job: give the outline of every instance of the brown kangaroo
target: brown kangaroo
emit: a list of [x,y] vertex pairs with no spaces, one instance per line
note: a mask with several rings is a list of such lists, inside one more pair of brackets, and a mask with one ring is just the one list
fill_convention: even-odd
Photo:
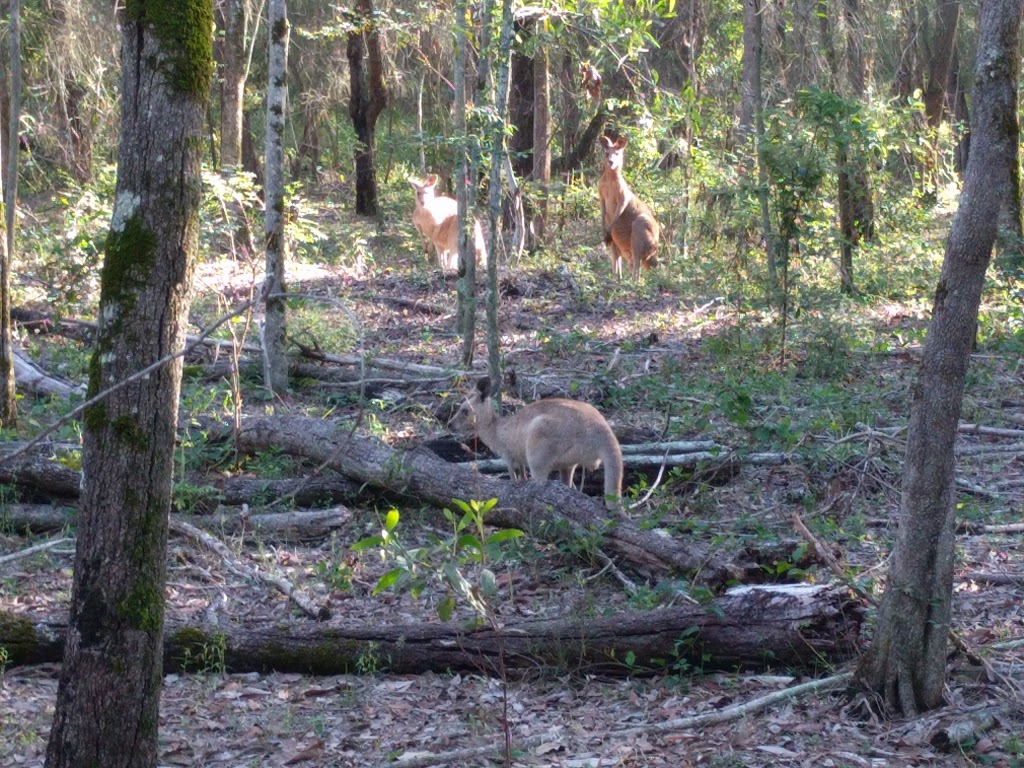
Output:
[[[429,257],[429,250],[432,244],[436,252],[439,264],[442,270],[453,271],[458,269],[458,234],[457,203],[455,199],[445,196],[437,196],[436,191],[437,176],[431,173],[424,182],[410,177],[408,181],[416,193],[416,206],[413,213],[413,224],[424,240],[424,255]],[[485,256],[485,245],[480,224],[474,220],[474,246],[477,262],[481,263]]]
[[621,448],[607,421],[596,408],[586,403],[569,399],[553,398],[539,400],[506,417],[496,415],[490,398],[492,391],[490,377],[484,377],[477,383],[477,391],[469,395],[449,421],[449,429],[458,433],[476,432],[486,445],[503,459],[514,477],[527,467],[534,482],[546,482],[552,471],[558,471],[561,481],[571,486],[576,467],[581,466],[588,471],[604,465],[604,492],[609,508],[618,508],[621,498],[623,464]]
[[600,142],[605,153],[604,171],[598,182],[604,241],[608,246],[612,261],[613,270],[617,277],[621,277],[623,257],[627,258],[634,279],[639,281],[640,267],[651,268],[656,266],[660,234],[660,227],[650,208],[633,193],[622,175],[625,147],[628,141],[624,136],[613,142],[608,136],[602,136]]

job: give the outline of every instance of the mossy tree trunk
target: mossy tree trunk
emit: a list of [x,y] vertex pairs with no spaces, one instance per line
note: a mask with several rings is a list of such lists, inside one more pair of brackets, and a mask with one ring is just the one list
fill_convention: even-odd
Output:
[[271,0],[268,7],[270,35],[269,45],[267,111],[265,150],[265,243],[266,271],[263,292],[265,314],[261,336],[264,366],[264,384],[273,396],[287,393],[288,381],[286,346],[286,303],[283,295],[286,291],[285,271],[286,247],[284,208],[284,136],[288,90],[287,78],[289,34],[286,0]]
[[[109,395],[84,413],[83,486],[70,615],[54,718],[46,758],[48,768],[99,766],[148,767],[156,765],[163,645],[165,567],[181,358]],[[90,369],[89,396],[94,396],[183,346],[185,335],[191,277],[198,241],[198,211],[201,194],[200,155],[203,145],[203,119],[212,70],[213,0],[132,0],[120,16],[122,81],[120,137],[115,201],[102,271],[98,329]]]
[[1010,190],[1019,135],[1017,111],[1017,83],[1021,17],[1024,0],[987,0],[982,4],[973,93],[972,155],[960,203],[947,244],[920,371],[913,388],[898,534],[874,643],[862,661],[858,673],[865,686],[880,695],[889,711],[909,715],[941,705],[951,610],[954,551],[954,443],[985,274],[995,240],[999,209]]

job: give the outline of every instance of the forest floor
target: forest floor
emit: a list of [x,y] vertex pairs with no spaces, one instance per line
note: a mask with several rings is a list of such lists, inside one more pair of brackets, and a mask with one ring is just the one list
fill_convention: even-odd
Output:
[[[161,766],[362,766],[405,765],[498,766],[508,738],[512,765],[587,768],[610,766],[1024,766],[1024,651],[1006,642],[1023,638],[1024,547],[1019,536],[997,525],[1018,522],[1024,490],[1024,459],[1013,430],[1024,428],[1020,351],[982,350],[973,361],[963,421],[1007,430],[1006,434],[964,433],[958,468],[962,481],[953,627],[963,644],[989,664],[978,668],[962,653],[951,654],[946,706],[917,718],[885,721],[844,691],[795,696],[718,725],[668,728],[664,724],[748,702],[807,679],[785,668],[745,672],[680,665],[661,671],[623,669],[617,678],[575,674],[571,663],[505,682],[473,673],[390,675],[386,659],[368,654],[353,674],[325,677],[224,671],[214,651],[189,674],[168,674],[161,699]],[[628,515],[675,536],[697,536],[726,550],[782,544],[793,558],[764,566],[767,580],[827,582],[837,579],[792,528],[794,513],[831,549],[860,588],[879,591],[898,511],[903,432],[925,315],[919,303],[863,303],[807,313],[789,329],[784,351],[778,324],[729,298],[693,300],[658,276],[647,276],[642,291],[609,280],[605,266],[557,263],[549,268],[518,267],[503,276],[500,314],[507,374],[544,391],[588,400],[605,413],[623,442],[708,438],[737,451],[785,451],[798,458],[775,466],[744,465],[728,477],[672,472]],[[459,369],[459,341],[452,332],[455,280],[412,265],[359,271],[295,266],[291,290],[331,299],[296,310],[289,329],[304,344],[337,354],[363,347],[373,356]],[[339,511],[343,522],[327,541],[228,540],[233,551],[281,574],[329,605],[335,618],[377,625],[412,621],[437,622],[438,584],[419,595],[371,591],[388,567],[373,549],[355,553],[348,546],[377,532],[392,500],[381,498],[374,504]],[[497,612],[502,621],[529,616],[603,615],[629,609],[657,609],[667,597],[654,583],[629,596],[604,568],[566,547],[530,541],[493,566],[502,589]],[[274,412],[345,420],[361,411],[363,429],[403,449],[445,435],[445,421],[472,381],[456,378],[421,386],[376,372],[365,403],[340,384],[304,378]],[[226,572],[215,554],[172,537],[167,588],[169,617],[187,621],[215,612],[233,623],[262,618],[302,622],[283,596]],[[57,689],[57,665],[0,665],[0,766],[41,766]],[[67,611],[73,554],[68,543],[0,567],[0,609],[35,618]],[[312,468],[280,453],[247,457],[237,466],[186,429],[176,506],[198,515],[217,502],[202,493],[226,473],[281,477],[308,475]],[[192,317],[201,326],[250,290],[253,271],[233,261],[201,267]],[[231,421],[230,381],[209,382],[190,368],[183,389],[183,424],[200,415]],[[436,508],[403,508],[399,532],[409,546],[449,534]],[[996,713],[959,744],[948,746],[938,735],[944,726]],[[271,405],[243,380],[244,414],[265,414]],[[0,527],[0,556],[37,541]],[[41,338],[28,344],[44,364],[65,359]],[[652,481],[630,476],[630,501],[646,495]],[[29,419],[46,423],[46,408],[35,408]],[[475,371],[486,357],[481,334]]]

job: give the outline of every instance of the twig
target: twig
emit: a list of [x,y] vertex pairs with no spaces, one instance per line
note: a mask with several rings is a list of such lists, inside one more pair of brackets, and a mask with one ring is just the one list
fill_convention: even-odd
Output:
[[283,577],[264,573],[254,566],[239,561],[221,541],[206,532],[179,519],[171,518],[169,524],[171,530],[200,542],[220,556],[228,569],[238,577],[252,579],[279,590],[308,615],[317,620],[325,620],[330,618],[330,610],[324,605],[317,605],[299,592],[293,584]]
[[39,552],[44,551],[68,542],[74,542],[73,538],[62,537],[57,539],[31,546],[13,553],[0,557],[0,565],[10,562],[28,557]]

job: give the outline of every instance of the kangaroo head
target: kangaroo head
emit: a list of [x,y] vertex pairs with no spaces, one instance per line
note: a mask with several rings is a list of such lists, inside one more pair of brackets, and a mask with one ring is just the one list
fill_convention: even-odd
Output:
[[485,376],[477,382],[476,391],[468,395],[464,401],[449,420],[448,425],[449,430],[455,433],[470,433],[476,430],[478,418],[477,414],[484,406],[491,392],[491,383],[489,377]]
[[436,195],[436,185],[438,178],[436,174],[431,174],[423,182],[411,177],[406,180],[415,191],[418,203],[422,205],[428,200],[433,199]]
[[605,164],[607,169],[613,171],[621,171],[624,163],[624,149],[627,143],[626,137],[621,137],[613,142],[607,135],[600,138],[600,143],[605,154]]

